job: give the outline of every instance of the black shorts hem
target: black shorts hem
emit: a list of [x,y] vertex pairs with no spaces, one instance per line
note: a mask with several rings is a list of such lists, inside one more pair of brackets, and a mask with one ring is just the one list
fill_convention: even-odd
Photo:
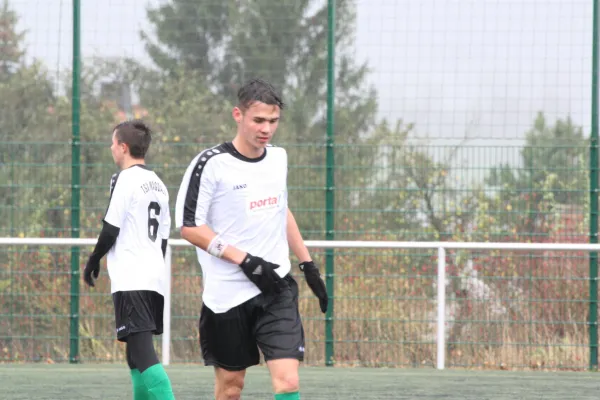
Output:
[[117,336],[117,340],[121,342],[127,342],[127,338],[131,335],[136,333],[145,332],[150,332],[154,335],[162,335],[164,331],[160,330],[160,331],[155,328],[157,327],[149,327],[147,328],[142,328],[135,330],[126,332],[126,333]]
[[292,359],[300,361],[298,362],[303,362],[304,360],[304,356],[300,356],[296,354],[292,355],[279,354],[274,356],[267,356],[263,354],[263,355],[265,362],[282,359]]
[[231,366],[223,364],[213,360],[205,360],[204,363],[205,366],[209,366],[216,367],[229,371],[234,372],[243,371],[253,366],[259,365],[259,363],[254,363],[244,366]]

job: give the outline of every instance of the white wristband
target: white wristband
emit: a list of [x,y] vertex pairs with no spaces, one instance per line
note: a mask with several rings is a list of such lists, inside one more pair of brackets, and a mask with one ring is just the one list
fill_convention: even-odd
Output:
[[207,252],[212,255],[218,258],[222,258],[223,255],[228,245],[218,236],[218,235],[214,237],[210,243],[207,248]]

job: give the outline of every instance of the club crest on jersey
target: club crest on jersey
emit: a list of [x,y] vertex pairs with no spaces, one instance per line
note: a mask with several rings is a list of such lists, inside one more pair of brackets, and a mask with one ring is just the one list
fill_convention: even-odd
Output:
[[263,212],[280,208],[282,206],[283,198],[283,193],[277,193],[279,194],[266,195],[262,195],[262,196],[258,194],[249,198],[247,202],[247,212],[251,214],[263,213]]

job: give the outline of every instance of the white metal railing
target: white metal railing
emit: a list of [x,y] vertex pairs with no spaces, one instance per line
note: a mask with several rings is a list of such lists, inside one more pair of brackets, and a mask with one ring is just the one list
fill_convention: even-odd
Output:
[[[446,261],[446,249],[483,250],[488,250],[573,251],[600,252],[600,244],[543,243],[499,242],[442,242],[436,241],[428,242],[374,241],[305,241],[306,247],[325,249],[354,248],[387,249],[437,249],[438,256],[437,273],[437,328],[436,341],[437,353],[436,368],[442,370],[445,366],[445,311]],[[180,239],[170,239],[166,259],[168,271],[167,288],[165,297],[164,330],[162,337],[162,363],[167,366],[170,362],[171,302],[171,247],[191,246],[190,242]],[[96,244],[96,239],[81,238],[77,239],[63,238],[20,238],[0,237],[0,245],[24,245],[57,246],[92,246]]]

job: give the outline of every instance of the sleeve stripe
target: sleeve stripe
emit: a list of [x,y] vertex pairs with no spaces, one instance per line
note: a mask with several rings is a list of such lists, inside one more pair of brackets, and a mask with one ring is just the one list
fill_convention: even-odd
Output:
[[119,176],[119,173],[116,173],[112,175],[110,183],[110,191],[109,200],[106,211],[105,212],[105,216],[110,207],[110,203],[112,199],[113,193],[116,186],[117,181]]
[[212,149],[207,149],[200,154],[194,168],[191,172],[186,192],[183,208],[183,226],[193,227],[196,226],[196,214],[198,197],[202,173],[209,159],[213,157],[214,155],[222,153],[219,146]]
[[191,172],[186,192],[183,214],[183,226],[196,226],[195,220],[195,216],[202,170],[205,164],[202,163],[203,155],[201,154],[196,163],[194,168]]

